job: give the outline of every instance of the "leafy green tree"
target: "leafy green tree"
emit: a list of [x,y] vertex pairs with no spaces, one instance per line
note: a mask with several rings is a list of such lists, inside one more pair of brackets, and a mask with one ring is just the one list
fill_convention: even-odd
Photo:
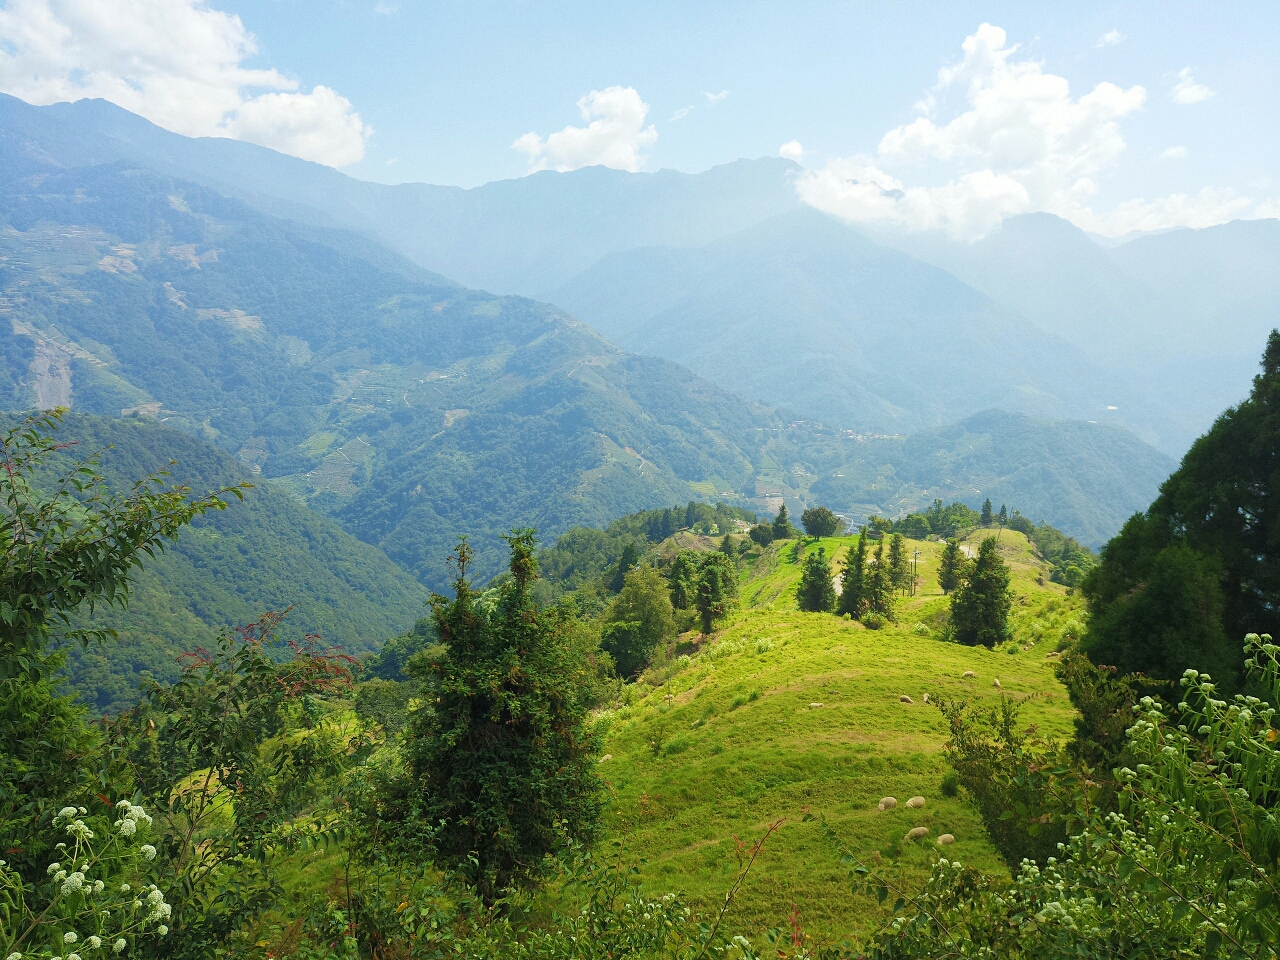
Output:
[[954,538],[950,538],[946,542],[941,555],[938,573],[938,584],[945,594],[954,590],[959,586],[964,567],[964,558],[961,552],[959,541]]
[[638,556],[634,543],[628,542],[624,547],[620,558],[609,584],[610,591],[616,593],[623,589],[626,575],[637,566]]
[[675,609],[684,610],[695,605],[700,561],[697,551],[683,550],[676,555],[669,568],[667,573],[672,604]]
[[726,533],[722,539],[718,550],[732,560],[736,558],[737,554],[737,547],[735,542],[730,534]]
[[419,800],[422,821],[437,827],[434,843],[439,865],[460,872],[490,904],[507,889],[536,881],[547,855],[563,850],[565,842],[590,840],[597,831],[600,811],[599,782],[593,769],[599,741],[587,724],[588,706],[583,690],[593,679],[593,667],[562,639],[565,626],[558,611],[540,608],[529,595],[537,571],[532,531],[515,531],[509,538],[511,576],[500,585],[496,602],[488,611],[466,578],[472,553],[464,538],[451,560],[455,575],[453,600],[435,594],[432,599],[433,622],[448,655],[430,664],[426,682],[434,695],[412,715],[404,749]]
[[798,605],[802,611],[813,612],[829,612],[834,609],[836,600],[835,588],[824,548],[820,546],[817,551],[806,557],[800,583],[797,592]]
[[716,552],[703,555],[698,574],[695,603],[701,620],[702,634],[710,634],[715,624],[729,614],[736,604],[738,588],[738,575],[734,564],[723,554]]
[[888,560],[891,582],[894,589],[906,591],[910,586],[911,575],[905,539],[901,533],[894,533],[890,539]]
[[767,523],[760,523],[751,527],[748,534],[752,541],[762,547],[766,547],[773,542],[775,538],[772,525]]
[[54,438],[63,415],[60,411],[30,419],[0,436],[0,632],[0,853],[27,882],[47,884],[43,869],[53,858],[54,836],[39,828],[66,804],[80,804],[107,785],[113,776],[110,758],[102,753],[100,735],[85,724],[83,710],[58,692],[55,675],[64,661],[55,645],[100,643],[113,637],[113,631],[74,629],[73,616],[97,606],[120,609],[127,605],[133,585],[132,576],[148,557],[164,550],[168,540],[195,517],[226,505],[223,496],[242,496],[240,487],[192,500],[188,488],[166,486],[164,474],[140,480],[124,495],[108,491],[91,456],[59,476],[54,471],[54,456],[66,447]]
[[602,646],[613,657],[619,674],[623,676],[635,676],[648,665],[656,648],[675,635],[673,609],[666,584],[660,573],[651,566],[641,565],[628,573],[622,590],[610,606],[605,619]]
[[875,615],[889,621],[895,620],[892,572],[888,561],[884,554],[884,538],[878,542],[874,560],[864,578],[866,603],[866,613]]
[[849,550],[842,575],[841,590],[837,611],[841,615],[848,615],[856,619],[860,618],[866,605],[866,579],[867,529],[864,525],[860,531],[856,547]]
[[1103,551],[1098,566],[1086,575],[1082,587],[1090,612],[1090,628],[1083,645],[1092,660],[1162,679],[1176,679],[1188,668],[1210,671],[1224,690],[1235,689],[1242,682],[1243,659],[1226,639],[1257,630],[1280,636],[1280,444],[1280,332],[1272,330],[1249,398],[1226,412],[1192,446],[1145,514],[1133,517]]
[[784,502],[780,507],[779,511],[772,523],[772,529],[775,540],[780,540],[791,539],[796,535],[796,531],[789,518],[788,512]]
[[841,530],[843,525],[839,518],[829,509],[823,506],[818,506],[805,509],[802,514],[802,523],[806,533],[810,536],[818,538],[836,536]]
[[992,503],[988,497],[982,505],[980,520],[981,525],[985,527],[992,525],[994,518]]
[[1011,606],[1010,575],[1007,566],[999,555],[995,537],[986,537],[982,542],[974,562],[968,565],[959,587],[951,596],[951,614],[956,640],[965,645],[981,645],[990,648],[1008,639],[1011,633],[1008,621]]

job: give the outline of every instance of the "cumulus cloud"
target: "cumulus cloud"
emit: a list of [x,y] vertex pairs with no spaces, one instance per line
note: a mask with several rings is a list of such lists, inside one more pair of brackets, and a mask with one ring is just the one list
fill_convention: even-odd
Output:
[[1186,146],[1174,146],[1164,150],[1161,155],[1164,159],[1182,159],[1186,157],[1188,153]]
[[802,160],[804,152],[802,145],[794,139],[781,145],[779,149],[779,155],[784,158],[798,162]]
[[598,164],[635,173],[641,170],[646,160],[643,151],[657,140],[658,134],[654,125],[644,126],[650,108],[633,87],[612,86],[602,91],[592,91],[578,101],[577,106],[587,127],[569,126],[544,138],[532,131],[512,142],[512,148],[528,155],[530,172],[548,169],[564,172]]
[[730,91],[726,89],[718,93],[713,93],[704,91],[703,94],[706,98],[711,106],[715,106],[725,99],[729,95]]
[[670,117],[670,122],[678,121],[683,119],[693,112],[694,107],[691,105],[680,108]]
[[1101,48],[1117,45],[1127,38],[1117,29],[1112,29],[1100,37],[1094,46]]
[[1276,199],[1269,199],[1259,204],[1253,215],[1256,218],[1276,218],[1280,219],[1280,200]]
[[[1115,164],[1125,147],[1118,122],[1141,107],[1147,94],[1139,85],[1126,90],[1105,81],[1078,98],[1072,98],[1066,79],[1045,72],[1040,62],[1016,58],[1017,45],[1008,45],[1005,30],[986,23],[964,41],[961,62],[942,68],[925,108],[935,111],[938,101],[959,93],[968,107],[943,124],[926,115],[884,133],[875,154],[835,160],[824,169],[804,175],[797,184],[803,199],[816,207],[852,220],[890,221],[911,229],[945,229],[956,237],[981,236],[1009,215],[1043,209],[1073,218],[1096,191],[1095,176]],[[907,186],[897,177],[909,171],[925,181],[946,179],[940,186]]]
[[1184,67],[1178,74],[1179,79],[1172,91],[1172,98],[1175,103],[1183,105],[1188,105],[1201,102],[1214,96],[1214,91],[1207,86],[1197,82],[1194,78],[1190,67]]
[[272,69],[251,69],[242,65],[256,53],[256,41],[238,17],[209,7],[205,0],[11,0],[0,12],[0,90],[39,105],[88,97],[106,99],[161,126],[187,136],[223,136],[247,140],[303,158],[341,167],[361,159],[370,131],[345,97],[322,85],[302,93],[297,82]]

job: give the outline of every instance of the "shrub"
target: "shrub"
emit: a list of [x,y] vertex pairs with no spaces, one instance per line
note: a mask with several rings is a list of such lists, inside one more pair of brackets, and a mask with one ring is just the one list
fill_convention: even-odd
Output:
[[940,783],[940,791],[942,795],[951,798],[957,797],[960,783],[958,774],[953,770],[946,773]]

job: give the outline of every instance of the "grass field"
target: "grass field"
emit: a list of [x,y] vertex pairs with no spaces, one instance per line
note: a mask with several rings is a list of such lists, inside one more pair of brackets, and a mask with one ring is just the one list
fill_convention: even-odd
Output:
[[[1007,530],[1000,535],[1001,552],[1014,573],[1014,640],[997,651],[964,647],[934,639],[945,620],[946,600],[935,584],[939,544],[908,542],[919,555],[920,588],[898,603],[897,623],[877,632],[833,615],[800,613],[794,600],[803,554],[818,549],[813,543],[797,555],[793,542],[776,544],[748,561],[739,613],[723,630],[650,678],[663,681],[636,701],[600,717],[607,730],[601,772],[616,800],[607,818],[611,837],[645,860],[641,873],[653,892],[680,890],[704,908],[720,902],[736,874],[735,840],[752,841],[778,818],[784,825],[767,843],[726,923],[751,935],[784,926],[793,903],[806,930],[828,940],[863,933],[883,916],[873,902],[853,897],[846,869],[807,813],[823,817],[853,850],[869,856],[917,825],[930,828],[929,840],[907,852],[908,871],[923,875],[937,849],[931,839],[948,832],[957,838],[948,855],[994,873],[1005,872],[974,810],[961,797],[945,798],[938,787],[948,768],[940,755],[945,737],[943,716],[923,698],[995,699],[997,678],[1004,692],[1025,702],[1022,717],[1049,738],[1066,738],[1071,730],[1071,707],[1052,670],[1059,641],[1080,631],[1080,601],[1043,578],[1026,538]],[[876,810],[881,797],[907,798],[925,796],[923,809]],[[822,540],[829,556],[842,558],[856,538]]]

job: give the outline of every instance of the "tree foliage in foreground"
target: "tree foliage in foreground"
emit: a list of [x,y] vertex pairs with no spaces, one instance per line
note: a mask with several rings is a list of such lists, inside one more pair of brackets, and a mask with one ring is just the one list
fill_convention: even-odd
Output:
[[1272,330],[1250,397],[1227,412],[1193,445],[1145,514],[1136,514],[1104,549],[1099,563],[1082,585],[1089,605],[1090,625],[1084,646],[1094,661],[1172,681],[1189,667],[1212,672],[1227,689],[1239,688],[1243,664],[1239,652],[1227,639],[1254,630],[1280,633],[1280,334]]
[[466,578],[471,550],[463,540],[453,556],[454,598],[432,597],[432,620],[448,655],[428,665],[428,698],[411,717],[405,749],[422,822],[439,826],[434,841],[438,862],[457,871],[490,903],[509,887],[533,884],[546,866],[544,858],[573,842],[586,842],[596,834],[600,811],[599,782],[594,770],[599,738],[587,726],[587,693],[594,670],[566,639],[565,611],[541,608],[530,596],[537,569],[531,530],[510,535],[510,577],[501,584],[496,604],[487,610]]

